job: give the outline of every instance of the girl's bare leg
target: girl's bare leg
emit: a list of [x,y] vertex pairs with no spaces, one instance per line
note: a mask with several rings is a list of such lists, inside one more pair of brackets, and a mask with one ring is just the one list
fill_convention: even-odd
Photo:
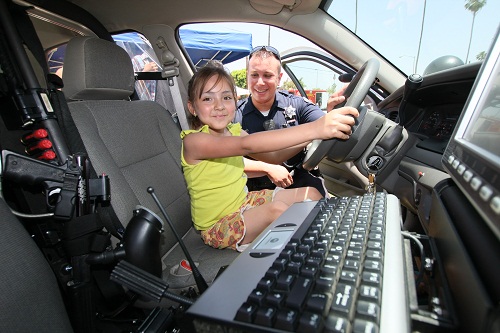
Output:
[[290,206],[294,203],[303,201],[307,199],[315,201],[316,200],[320,200],[322,196],[319,191],[312,187],[302,187],[304,188],[287,189],[281,190],[276,193],[272,202],[246,210],[243,214],[245,222],[246,232],[241,244],[246,244],[252,241],[268,226],[275,220]]
[[280,201],[276,202],[273,201],[247,210],[243,213],[245,224],[246,232],[241,244],[245,244],[249,243],[255,239],[261,232],[284,212],[289,206],[284,203]]
[[300,188],[288,189],[282,190],[277,192],[274,197],[273,202],[281,201],[289,206],[294,203],[303,201],[307,199],[314,201],[319,200],[323,198],[320,192],[316,188],[312,187],[302,187]]

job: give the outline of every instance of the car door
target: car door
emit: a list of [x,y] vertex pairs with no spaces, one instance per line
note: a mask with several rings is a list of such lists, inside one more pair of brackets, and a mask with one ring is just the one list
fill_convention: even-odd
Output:
[[[282,68],[285,74],[281,84],[282,88],[308,99],[317,105],[326,112],[327,101],[330,95],[340,91],[346,85],[350,82],[355,71],[340,60],[327,53],[315,48],[300,47],[287,50],[281,53],[282,61]],[[365,191],[367,181],[366,177],[360,174],[352,162],[336,163],[325,157],[320,163],[319,167],[324,177],[326,186],[331,194],[338,196],[357,194]],[[378,112],[377,104],[388,94],[378,86],[375,83],[362,104],[363,106]]]

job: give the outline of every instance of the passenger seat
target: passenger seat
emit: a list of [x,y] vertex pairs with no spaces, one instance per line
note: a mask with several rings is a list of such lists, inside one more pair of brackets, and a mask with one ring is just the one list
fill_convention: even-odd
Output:
[[[134,89],[134,74],[131,60],[126,52],[114,43],[93,37],[76,37],[67,44],[63,77],[64,85],[63,91],[68,101],[70,112],[88,153],[91,162],[97,174],[105,174],[109,176],[111,184],[111,205],[122,224],[126,226],[132,217],[133,211],[138,205],[148,208],[164,219],[151,196],[147,192],[147,187],[152,186],[174,224],[178,234],[182,236],[190,253],[208,284],[212,282],[220,268],[231,263],[239,253],[232,250],[217,250],[204,244],[199,234],[192,226],[190,210],[190,200],[180,164],[181,145],[180,130],[168,111],[154,101],[132,101],[128,99]],[[177,268],[181,260],[185,257],[172,232],[166,223],[161,244],[161,252],[163,268],[163,278],[169,283],[171,291],[180,290],[195,284],[192,274],[178,273]]]

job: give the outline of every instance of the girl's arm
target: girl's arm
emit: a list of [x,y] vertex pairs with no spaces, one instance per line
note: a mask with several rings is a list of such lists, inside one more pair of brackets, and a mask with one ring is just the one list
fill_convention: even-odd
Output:
[[249,135],[242,130],[242,136],[219,136],[203,133],[192,133],[184,137],[183,142],[184,151],[183,152],[185,160],[191,164],[195,164],[202,160],[209,159],[233,156],[246,156],[255,154],[272,152],[299,145],[305,145],[309,142],[315,139],[328,139],[333,138],[348,139],[351,132],[351,126],[355,124],[352,116],[357,117],[359,114],[355,108],[349,107],[343,107],[333,111],[313,122],[278,130],[260,132]]
[[301,144],[290,147],[284,148],[276,151],[260,153],[255,153],[248,155],[253,158],[267,163],[276,164],[280,164],[284,162],[293,157],[303,150],[310,142],[306,142]]

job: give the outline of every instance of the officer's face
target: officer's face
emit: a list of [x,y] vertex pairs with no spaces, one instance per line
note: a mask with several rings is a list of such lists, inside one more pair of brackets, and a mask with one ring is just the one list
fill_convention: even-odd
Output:
[[276,89],[279,85],[281,79],[282,73],[280,73],[280,63],[275,57],[271,56],[264,58],[257,56],[255,56],[250,59],[248,66],[248,76],[247,80],[249,89],[251,94],[252,101],[255,107],[261,111],[268,111],[274,102]]

